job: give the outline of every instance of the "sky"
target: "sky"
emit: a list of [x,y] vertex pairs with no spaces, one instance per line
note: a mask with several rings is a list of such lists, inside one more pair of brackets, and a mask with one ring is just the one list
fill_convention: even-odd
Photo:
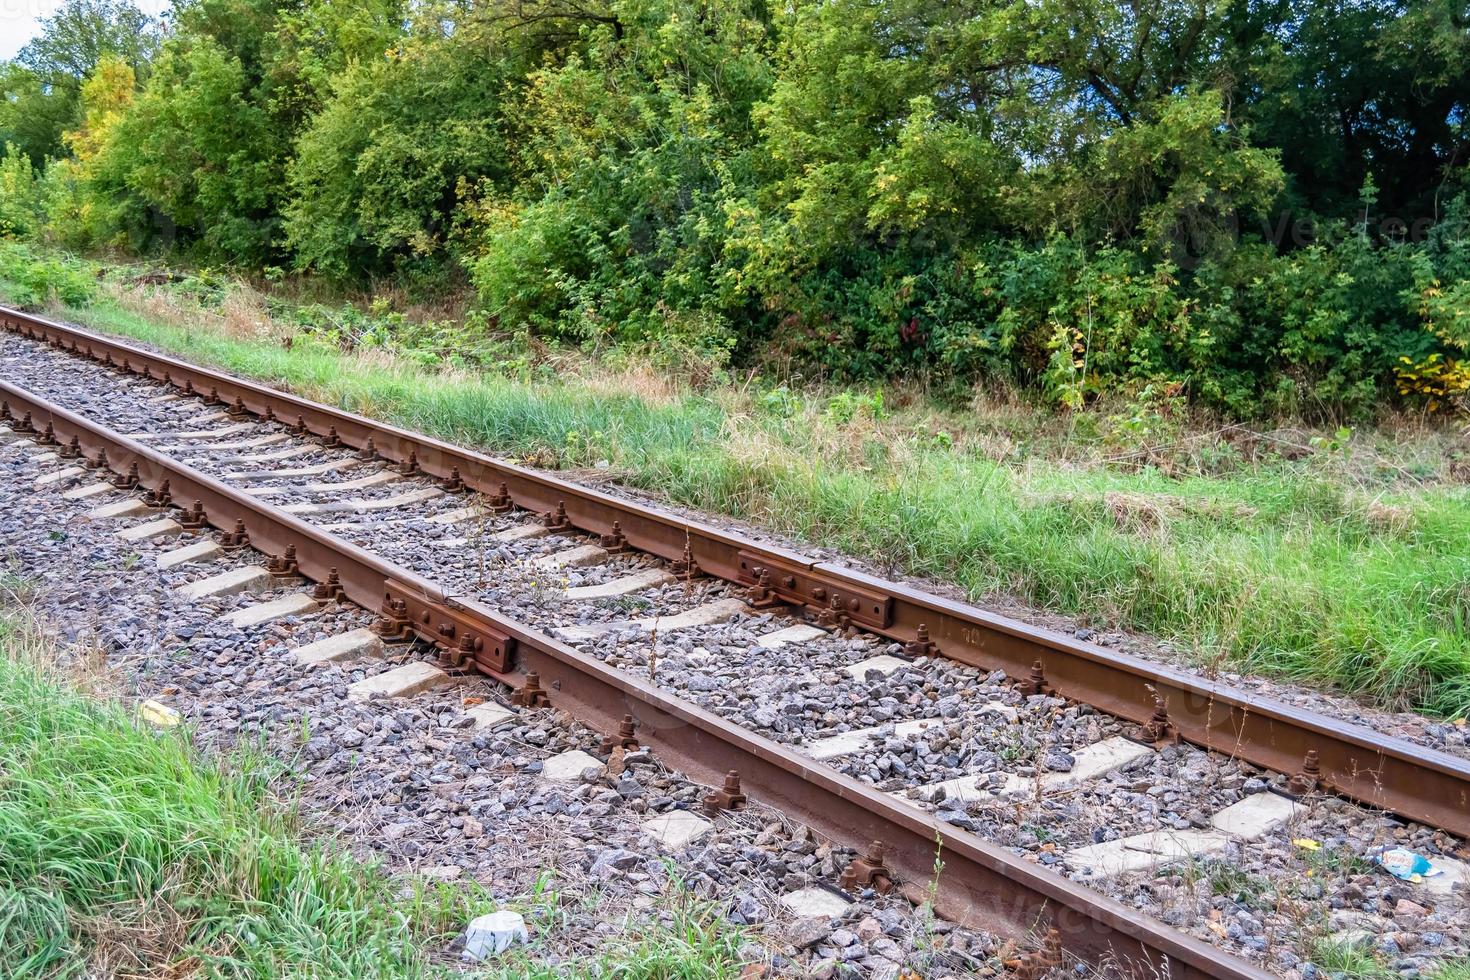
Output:
[[60,0],[0,0],[0,59],[11,59],[26,42],[40,30],[40,22],[62,4]]
[[[41,22],[55,12],[62,4],[63,0],[0,0],[0,60],[11,59],[41,28]],[[134,3],[140,9],[153,16],[159,15],[168,5],[166,0],[143,0]]]

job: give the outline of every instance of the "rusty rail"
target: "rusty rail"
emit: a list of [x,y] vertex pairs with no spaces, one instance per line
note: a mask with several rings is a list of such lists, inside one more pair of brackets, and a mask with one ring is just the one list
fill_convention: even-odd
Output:
[[882,841],[881,872],[907,884],[920,899],[931,895],[940,913],[972,926],[1015,937],[1057,932],[1066,951],[1091,964],[1132,976],[1227,980],[1265,980],[1266,972],[1031,863],[766,738],[733,725],[703,709],[466,598],[448,595],[438,586],[192,468],[12,384],[0,380],[0,415],[58,445],[74,445],[93,462],[104,449],[107,469],[157,497],[164,489],[170,502],[224,532],[245,534],[251,547],[278,558],[292,551],[299,574],[322,583],[332,577],[350,600],[372,609],[383,603],[383,621],[442,649],[469,648],[481,670],[572,714],[593,728],[613,732],[626,714],[636,718],[640,741],[652,747],[663,763],[711,786],[735,772],[750,795],[800,818],[825,836],[852,844]]
[[299,423],[305,430],[355,448],[371,447],[379,456],[438,478],[459,478],[468,487],[540,513],[562,508],[571,526],[593,534],[621,534],[631,546],[675,562],[692,561],[704,573],[750,586],[765,598],[810,608],[830,621],[853,625],[984,670],[1002,669],[1009,676],[1146,727],[1150,733],[1185,741],[1314,783],[1319,787],[1470,838],[1470,761],[1181,671],[875,577],[688,520],[644,503],[626,500],[396,427],[75,328],[0,306],[0,324],[25,336],[158,379],[254,414]]

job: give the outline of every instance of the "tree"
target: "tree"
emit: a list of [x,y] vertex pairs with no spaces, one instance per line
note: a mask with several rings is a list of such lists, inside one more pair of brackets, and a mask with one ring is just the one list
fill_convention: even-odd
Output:
[[286,237],[299,265],[344,278],[382,272],[400,258],[434,256],[444,247],[463,196],[482,182],[503,179],[508,159],[502,108],[507,77],[505,52],[492,33],[465,26],[446,37],[430,35],[406,38],[384,55],[350,64],[336,80],[332,96],[302,134],[289,170],[290,199],[285,208]]
[[66,0],[54,14],[43,21],[40,33],[19,51],[15,60],[50,85],[68,84],[78,88],[103,58],[115,58],[127,65],[137,75],[142,75],[158,48],[160,37],[159,24],[127,0]]
[[141,79],[162,38],[159,24],[126,0],[66,0],[56,13],[42,22],[40,33],[19,51],[14,61],[0,66],[0,139],[11,141],[28,154],[35,166],[63,152],[62,133],[79,123],[81,87],[102,59],[119,59]]

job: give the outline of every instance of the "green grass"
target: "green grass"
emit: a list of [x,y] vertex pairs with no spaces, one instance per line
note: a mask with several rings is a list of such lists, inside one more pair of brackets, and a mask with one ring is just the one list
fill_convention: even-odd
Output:
[[[300,336],[289,351],[280,342],[286,318],[256,335],[233,333],[219,306],[191,314],[176,296],[165,318],[150,312],[158,296],[113,288],[82,307],[59,310],[70,319],[441,437],[550,466],[606,466],[625,482],[697,508],[746,519],[901,570],[955,583],[978,601],[1003,594],[1101,626],[1136,628],[1172,642],[1200,663],[1287,677],[1344,691],[1379,703],[1461,717],[1470,707],[1470,494],[1446,473],[1446,438],[1430,433],[1395,448],[1391,434],[1321,439],[1302,459],[1270,454],[1244,463],[1221,441],[1205,442],[1186,467],[1109,464],[1098,440],[1076,442],[1098,419],[1037,420],[1025,407],[1008,406],[1004,417],[911,407],[876,418],[866,399],[830,401],[812,392],[753,392],[732,384],[696,392],[648,383],[646,376],[583,360],[550,379],[535,371],[469,373],[422,366],[420,357],[346,353]],[[1153,444],[1161,437],[1134,420],[1113,429]],[[18,292],[0,265],[0,294]]]
[[[478,887],[391,878],[331,844],[305,841],[301,814],[276,791],[284,767],[265,756],[244,751],[218,758],[201,756],[182,730],[150,730],[117,703],[75,689],[48,667],[55,655],[15,614],[0,612],[0,977],[79,977],[93,975],[361,978],[417,978],[455,972],[443,947],[469,918],[494,906]],[[556,970],[543,965],[565,916],[554,893],[536,893],[509,905],[524,910],[541,939],[485,967],[488,976],[696,978],[718,980],[738,974],[741,934],[712,907],[676,890],[651,923],[631,921],[604,953],[563,957]]]
[[[1313,943],[1310,960],[1329,977],[1344,980],[1391,980],[1401,975],[1374,951],[1370,942],[1357,943],[1325,938]],[[1429,980],[1470,980],[1470,960],[1458,959],[1429,967],[1424,976]]]
[[211,761],[198,755],[181,731],[149,731],[118,705],[78,692],[47,672],[45,645],[11,620],[0,636],[0,868],[0,976],[83,976],[91,965],[141,973],[191,963],[209,972],[233,976],[421,976],[430,964],[420,941],[435,947],[483,897],[470,891],[408,889],[332,848],[302,843],[299,814],[271,789],[282,767],[265,757],[245,752]]

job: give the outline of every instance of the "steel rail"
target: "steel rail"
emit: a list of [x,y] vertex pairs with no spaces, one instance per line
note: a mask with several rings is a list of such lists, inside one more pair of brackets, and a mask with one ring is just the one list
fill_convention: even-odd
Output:
[[879,840],[886,848],[885,866],[918,897],[932,896],[940,913],[972,926],[1015,937],[1056,930],[1066,951],[1095,966],[1132,976],[1227,980],[1265,980],[1267,972],[1046,870],[766,738],[729,723],[710,712],[467,598],[447,595],[437,584],[396,566],[157,451],[8,382],[0,381],[0,401],[11,415],[64,445],[74,437],[83,453],[105,450],[107,468],[154,492],[164,488],[175,503],[202,507],[208,523],[226,532],[243,526],[251,547],[277,557],[293,550],[298,573],[319,583],[336,582],[349,600],[372,609],[385,595],[407,597],[431,615],[409,617],[418,637],[443,646],[455,637],[444,632],[445,617],[499,639],[505,661],[515,660],[519,670],[485,670],[512,686],[537,672],[552,705],[593,727],[612,732],[629,712],[639,721],[641,742],[650,746],[664,764],[711,786],[737,770],[748,793],[777,809],[795,815],[829,838],[855,844]]
[[358,449],[370,445],[379,456],[437,478],[459,477],[468,487],[497,496],[504,492],[516,506],[544,513],[563,507],[569,524],[592,534],[621,534],[632,547],[673,561],[692,560],[702,572],[754,587],[769,601],[809,606],[836,623],[847,623],[984,670],[999,669],[1022,682],[1144,726],[1157,740],[1178,738],[1270,770],[1304,778],[1307,783],[1464,837],[1470,837],[1470,761],[1357,725],[961,603],[688,520],[645,503],[620,498],[438,440],[64,324],[0,306],[0,324],[23,335],[197,392],[217,403],[299,424],[307,431]]

